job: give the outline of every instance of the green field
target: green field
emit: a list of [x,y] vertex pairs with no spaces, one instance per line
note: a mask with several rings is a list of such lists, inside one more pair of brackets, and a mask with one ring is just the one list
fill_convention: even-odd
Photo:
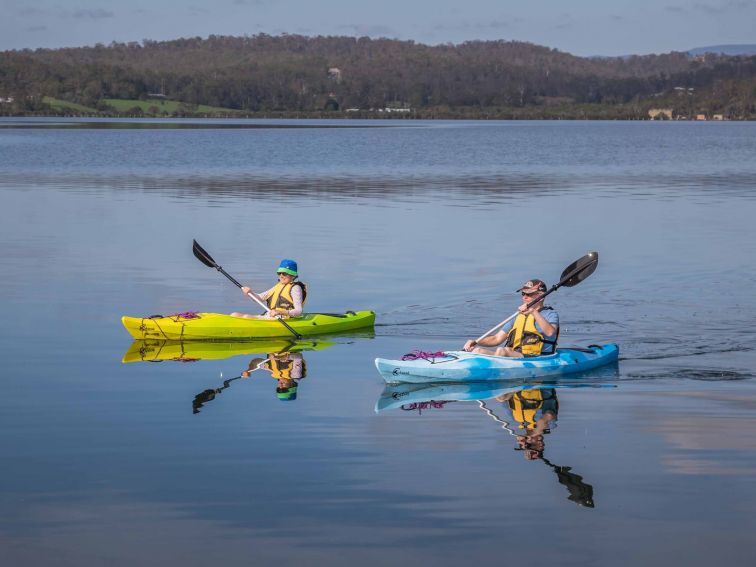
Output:
[[[99,103],[104,104],[113,109],[110,113],[126,114],[133,113],[133,108],[139,108],[143,116],[168,116],[179,114],[237,116],[246,114],[238,110],[204,105],[192,105],[170,100],[134,100],[112,99],[101,99]],[[42,101],[56,112],[64,114],[68,113],[87,114],[109,114],[108,109],[99,109],[51,97],[45,96]]]
[[54,110],[63,112],[70,111],[78,113],[93,114],[99,114],[97,109],[66,101],[45,96],[43,98],[43,102],[48,105]]
[[155,116],[166,115],[171,115],[174,113],[206,114],[219,115],[235,115],[242,114],[239,110],[203,105],[190,105],[176,101],[168,100],[133,100],[111,99],[101,99],[101,102],[113,108],[119,113],[127,113],[135,107],[140,109],[143,114]]

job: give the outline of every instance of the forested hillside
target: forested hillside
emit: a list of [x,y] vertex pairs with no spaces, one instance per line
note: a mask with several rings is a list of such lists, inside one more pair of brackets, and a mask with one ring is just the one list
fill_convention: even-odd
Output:
[[274,113],[306,115],[400,111],[414,116],[646,118],[649,107],[670,107],[678,117],[718,113],[733,119],[756,118],[756,56],[707,55],[694,57],[684,53],[616,58],[583,58],[524,42],[482,41],[433,46],[398,40],[343,37],[268,36],[263,34],[249,37],[209,37],[76,48],[0,52],[0,114],[50,113],[49,98],[75,103],[108,114],[123,114],[109,99],[135,100],[166,99],[182,103],[180,114],[191,114],[198,104],[235,110],[242,114]]

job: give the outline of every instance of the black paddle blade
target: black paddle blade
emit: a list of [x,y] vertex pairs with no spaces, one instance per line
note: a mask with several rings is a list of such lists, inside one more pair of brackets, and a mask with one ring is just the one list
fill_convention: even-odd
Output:
[[593,251],[569,265],[563,272],[560,277],[560,281],[558,286],[572,287],[578,284],[590,276],[595,270],[598,264],[598,252]]
[[200,246],[196,240],[193,240],[193,252],[194,256],[207,266],[215,268],[217,265],[211,256]]
[[216,394],[220,393],[220,390],[208,389],[196,395],[192,402],[193,414],[199,413],[204,404],[207,403],[215,398]]
[[570,472],[571,468],[567,467],[557,466],[553,469],[557,475],[559,483],[567,487],[570,494],[567,499],[578,504],[578,505],[590,508],[595,508],[593,497],[593,486],[583,481],[583,477],[574,473]]

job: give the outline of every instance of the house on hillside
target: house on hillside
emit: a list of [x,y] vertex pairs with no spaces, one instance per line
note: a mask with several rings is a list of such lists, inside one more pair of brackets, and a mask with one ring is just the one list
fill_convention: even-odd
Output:
[[653,109],[649,109],[648,114],[651,120],[673,120],[673,109],[669,108],[655,108]]
[[332,67],[328,69],[328,78],[338,83],[340,83],[342,79],[342,73],[340,69],[336,67]]

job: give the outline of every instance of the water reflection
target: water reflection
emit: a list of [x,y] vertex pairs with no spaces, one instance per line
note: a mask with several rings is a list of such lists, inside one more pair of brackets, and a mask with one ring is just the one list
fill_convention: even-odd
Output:
[[478,401],[480,408],[496,421],[516,439],[517,445],[514,450],[522,451],[524,458],[530,461],[541,460],[555,472],[559,483],[567,487],[569,494],[568,499],[582,506],[594,508],[593,486],[584,482],[581,475],[571,472],[571,467],[555,465],[544,456],[545,446],[545,435],[549,434],[556,428],[559,408],[559,403],[555,387],[524,389],[498,395],[492,398],[506,410],[511,421],[516,424],[516,428],[512,428],[509,422],[501,418],[482,400]]
[[369,175],[358,171],[340,176],[316,171],[282,173],[277,171],[218,172],[214,176],[204,172],[163,172],[153,175],[139,171],[120,172],[112,171],[102,175],[78,171],[52,172],[7,170],[0,179],[0,187],[16,188],[31,185],[85,193],[100,193],[114,190],[158,193],[176,198],[239,198],[256,201],[308,198],[318,202],[345,199],[359,202],[390,197],[398,202],[426,202],[430,193],[437,192],[454,199],[455,205],[477,207],[506,203],[525,195],[532,197],[565,195],[590,191],[593,197],[611,197],[621,193],[645,195],[646,191],[662,189],[667,197],[686,196],[694,192],[720,199],[725,196],[752,199],[756,196],[751,189],[756,185],[756,176],[748,173],[731,173],[726,176],[676,173],[672,174],[628,174],[624,172],[600,175],[562,174],[546,174],[524,172],[492,173],[486,175],[425,173],[411,174],[375,172]]
[[541,461],[554,471],[560,484],[566,487],[569,493],[568,500],[586,508],[594,508],[593,486],[583,480],[582,476],[572,471],[571,467],[552,463],[544,454],[546,447],[546,439],[557,427],[559,404],[557,388],[613,388],[615,384],[592,382],[560,384],[546,382],[539,384],[513,386],[509,383],[492,383],[396,384],[386,386],[376,405],[376,412],[394,409],[421,412],[441,408],[450,403],[465,401],[475,401],[484,413],[499,424],[515,441],[515,450],[520,452],[527,461]]
[[158,362],[165,361],[194,362],[200,360],[218,360],[236,356],[260,353],[300,352],[304,350],[322,350],[334,346],[334,342],[325,340],[311,341],[298,341],[285,339],[246,341],[180,341],[153,339],[138,339],[133,342],[122,358],[122,363],[141,362]]
[[123,357],[122,363],[139,362],[155,362],[170,361],[188,363],[203,360],[216,360],[245,355],[260,354],[265,355],[253,357],[238,376],[223,381],[220,387],[206,389],[196,395],[192,403],[192,412],[197,415],[205,404],[213,400],[225,390],[231,387],[232,382],[261,375],[268,374],[276,380],[275,394],[280,401],[296,401],[299,381],[307,376],[307,367],[303,351],[323,350],[334,345],[332,341],[309,341],[279,340],[243,342],[197,341],[144,340],[135,340]]
[[[195,121],[143,120],[133,119],[129,120],[113,121],[84,120],[66,121],[46,121],[21,119],[23,120],[0,120],[0,128],[27,129],[89,129],[110,130],[117,129],[140,130],[171,129],[212,129],[216,130],[229,129],[328,129],[365,128],[365,125],[344,123],[324,124],[310,124],[299,122],[293,122],[288,123],[271,121],[228,122],[214,121]],[[391,127],[385,123],[377,125],[370,125],[371,128],[384,127]]]
[[223,381],[223,387],[212,389],[207,389],[196,395],[192,403],[193,414],[199,413],[203,405],[211,401],[224,390],[230,387],[231,383],[236,380],[249,378],[257,371],[268,372],[276,381],[276,397],[282,401],[296,401],[299,381],[305,378],[307,374],[306,362],[302,353],[293,349],[283,351],[267,353],[266,357],[256,357],[251,359],[246,370],[242,371],[238,377]]

